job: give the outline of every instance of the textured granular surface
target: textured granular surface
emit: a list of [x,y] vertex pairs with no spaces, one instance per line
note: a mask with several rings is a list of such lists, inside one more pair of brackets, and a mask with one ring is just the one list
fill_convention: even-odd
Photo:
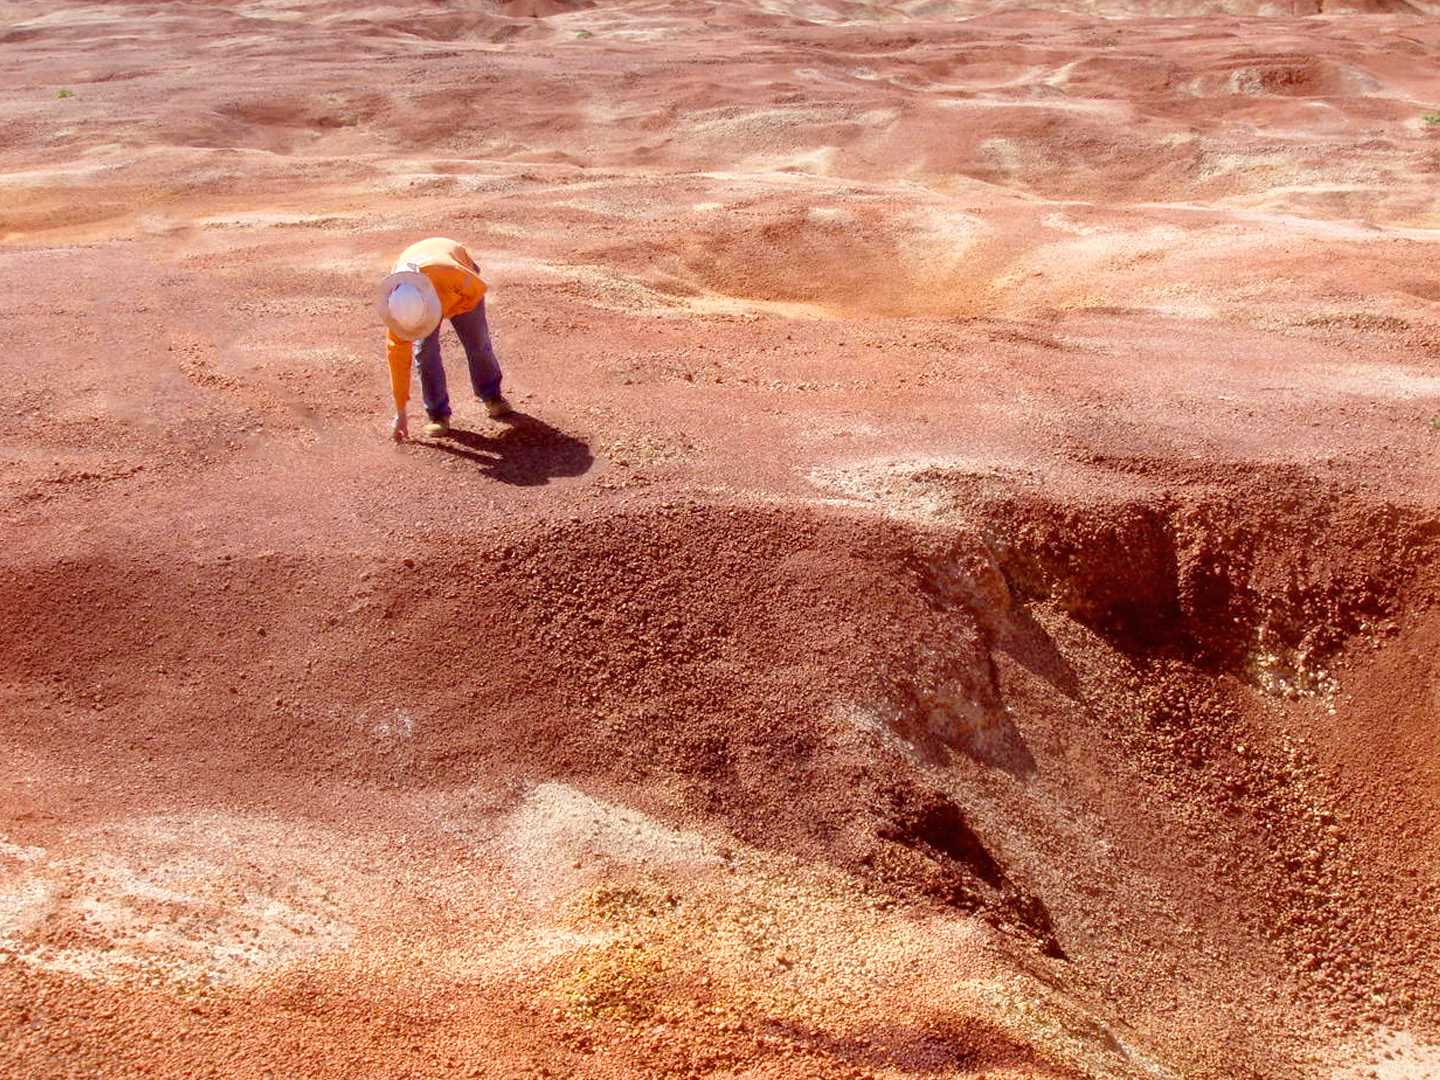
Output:
[[[0,3],[7,92],[0,104],[0,761],[0,1074],[6,1077],[443,1078],[584,1077],[1420,1080],[1440,1073],[1440,121],[1440,31],[1425,0],[1064,3],[488,0],[224,3]],[[490,286],[489,314],[517,417],[495,423],[469,395],[456,340],[443,338],[457,410],[450,438],[393,444],[373,286],[400,248],[432,234],[469,244]]]

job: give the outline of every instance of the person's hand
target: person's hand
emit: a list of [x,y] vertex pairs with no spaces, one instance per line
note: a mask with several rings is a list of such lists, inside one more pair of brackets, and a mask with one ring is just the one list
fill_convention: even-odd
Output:
[[408,437],[408,418],[406,414],[402,413],[397,413],[393,422],[393,437],[396,443],[404,442]]

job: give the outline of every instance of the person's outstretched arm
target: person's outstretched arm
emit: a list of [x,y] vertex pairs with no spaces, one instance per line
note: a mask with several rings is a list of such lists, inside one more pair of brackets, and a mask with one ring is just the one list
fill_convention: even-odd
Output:
[[393,436],[398,443],[408,438],[408,424],[407,409],[410,390],[412,349],[411,343],[399,340],[392,332],[387,332],[387,356],[396,411],[393,426]]

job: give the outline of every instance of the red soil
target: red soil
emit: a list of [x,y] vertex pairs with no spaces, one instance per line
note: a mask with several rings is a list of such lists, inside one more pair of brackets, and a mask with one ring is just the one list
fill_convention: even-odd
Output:
[[[1440,1075],[1440,479],[1440,125],[1440,36],[1430,4],[1167,4],[626,4],[0,4],[9,93],[0,106],[0,306],[6,544],[0,558],[0,1074],[11,1076],[1426,1077]],[[519,420],[500,426],[462,398],[454,439],[391,445],[373,283],[405,242],[436,233],[467,241],[491,283],[491,317]]]

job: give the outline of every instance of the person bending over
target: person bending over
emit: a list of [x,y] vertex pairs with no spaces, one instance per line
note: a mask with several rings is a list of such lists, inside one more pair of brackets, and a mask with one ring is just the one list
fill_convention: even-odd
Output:
[[479,275],[477,263],[461,243],[436,236],[416,242],[404,250],[381,284],[377,308],[387,328],[388,362],[396,411],[393,423],[393,436],[398,443],[408,438],[408,408],[411,360],[419,374],[423,401],[428,420],[423,433],[437,438],[448,434],[451,409],[438,337],[442,319],[449,318],[466,354],[472,387],[492,419],[509,415],[513,410],[501,393],[502,373],[490,339],[485,308],[486,285]]

